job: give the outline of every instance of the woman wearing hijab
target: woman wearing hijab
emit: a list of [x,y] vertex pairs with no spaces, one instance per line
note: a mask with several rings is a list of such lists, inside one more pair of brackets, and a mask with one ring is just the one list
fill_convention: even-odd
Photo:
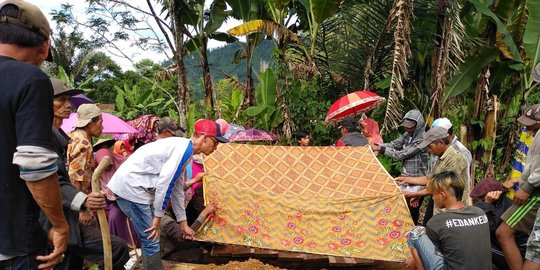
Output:
[[130,232],[130,228],[134,228],[133,226],[126,216],[120,209],[116,202],[116,198],[113,193],[113,192],[108,189],[107,185],[115,172],[127,158],[128,153],[123,141],[117,141],[114,145],[114,153],[107,148],[100,148],[95,154],[95,158],[98,165],[105,156],[110,157],[111,165],[101,175],[100,181],[102,189],[105,192],[109,211],[108,216],[108,224],[110,233],[119,237],[126,241],[130,247],[140,247],[140,242],[135,232]]
[[359,123],[360,129],[369,142],[369,144],[382,144],[383,140],[379,132],[379,127],[378,123],[374,120],[369,118],[364,118],[359,121]]
[[114,143],[113,152],[118,155],[125,157],[129,156],[128,155],[128,153],[126,145],[124,141],[120,140]]

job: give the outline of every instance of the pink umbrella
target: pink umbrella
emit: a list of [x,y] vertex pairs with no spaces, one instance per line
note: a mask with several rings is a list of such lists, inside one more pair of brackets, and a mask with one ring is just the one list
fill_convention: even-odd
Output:
[[[103,133],[106,134],[116,134],[135,133],[139,132],[134,128],[125,122],[125,121],[118,117],[108,113],[102,113],[103,123],[103,128],[104,126]],[[75,124],[77,120],[77,113],[71,113],[69,119],[64,119],[61,128],[67,133],[68,133],[75,129]]]
[[239,130],[234,133],[229,137],[229,141],[231,142],[235,142],[258,141],[275,141],[279,139],[276,135],[269,131],[254,129],[249,129],[247,130]]

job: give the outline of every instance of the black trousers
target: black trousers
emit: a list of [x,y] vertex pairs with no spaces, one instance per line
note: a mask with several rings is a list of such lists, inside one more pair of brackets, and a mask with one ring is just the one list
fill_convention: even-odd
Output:
[[406,198],[407,205],[409,209],[411,216],[415,226],[418,225],[418,221],[420,213],[421,203],[422,202],[424,197],[420,197],[420,205],[417,207],[412,207],[410,203],[410,199],[408,198]]
[[[66,257],[62,263],[55,267],[55,269],[70,270],[75,270],[82,269],[84,258],[93,264],[98,264],[99,269],[104,269],[104,264],[103,243],[101,233],[98,228],[88,225],[80,224],[81,240],[81,246],[69,246],[65,254]],[[129,249],[126,242],[122,239],[114,235],[111,235],[112,256],[113,264],[113,269],[118,270],[125,270],[124,266],[129,259]]]

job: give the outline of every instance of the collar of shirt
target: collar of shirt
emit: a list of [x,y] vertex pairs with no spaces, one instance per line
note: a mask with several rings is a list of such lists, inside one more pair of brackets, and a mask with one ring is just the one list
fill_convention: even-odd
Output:
[[448,145],[448,146],[447,150],[443,153],[443,155],[439,157],[439,160],[444,160],[444,159],[452,154],[452,153],[450,152],[455,151],[451,146],[452,145]]

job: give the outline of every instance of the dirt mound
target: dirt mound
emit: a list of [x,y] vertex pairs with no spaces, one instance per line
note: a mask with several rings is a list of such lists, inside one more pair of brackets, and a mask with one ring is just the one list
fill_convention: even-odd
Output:
[[254,259],[250,259],[244,262],[232,261],[224,265],[219,265],[211,264],[198,267],[193,270],[251,270],[255,269],[262,270],[279,270],[283,268],[279,268],[269,265],[265,264],[258,260]]

